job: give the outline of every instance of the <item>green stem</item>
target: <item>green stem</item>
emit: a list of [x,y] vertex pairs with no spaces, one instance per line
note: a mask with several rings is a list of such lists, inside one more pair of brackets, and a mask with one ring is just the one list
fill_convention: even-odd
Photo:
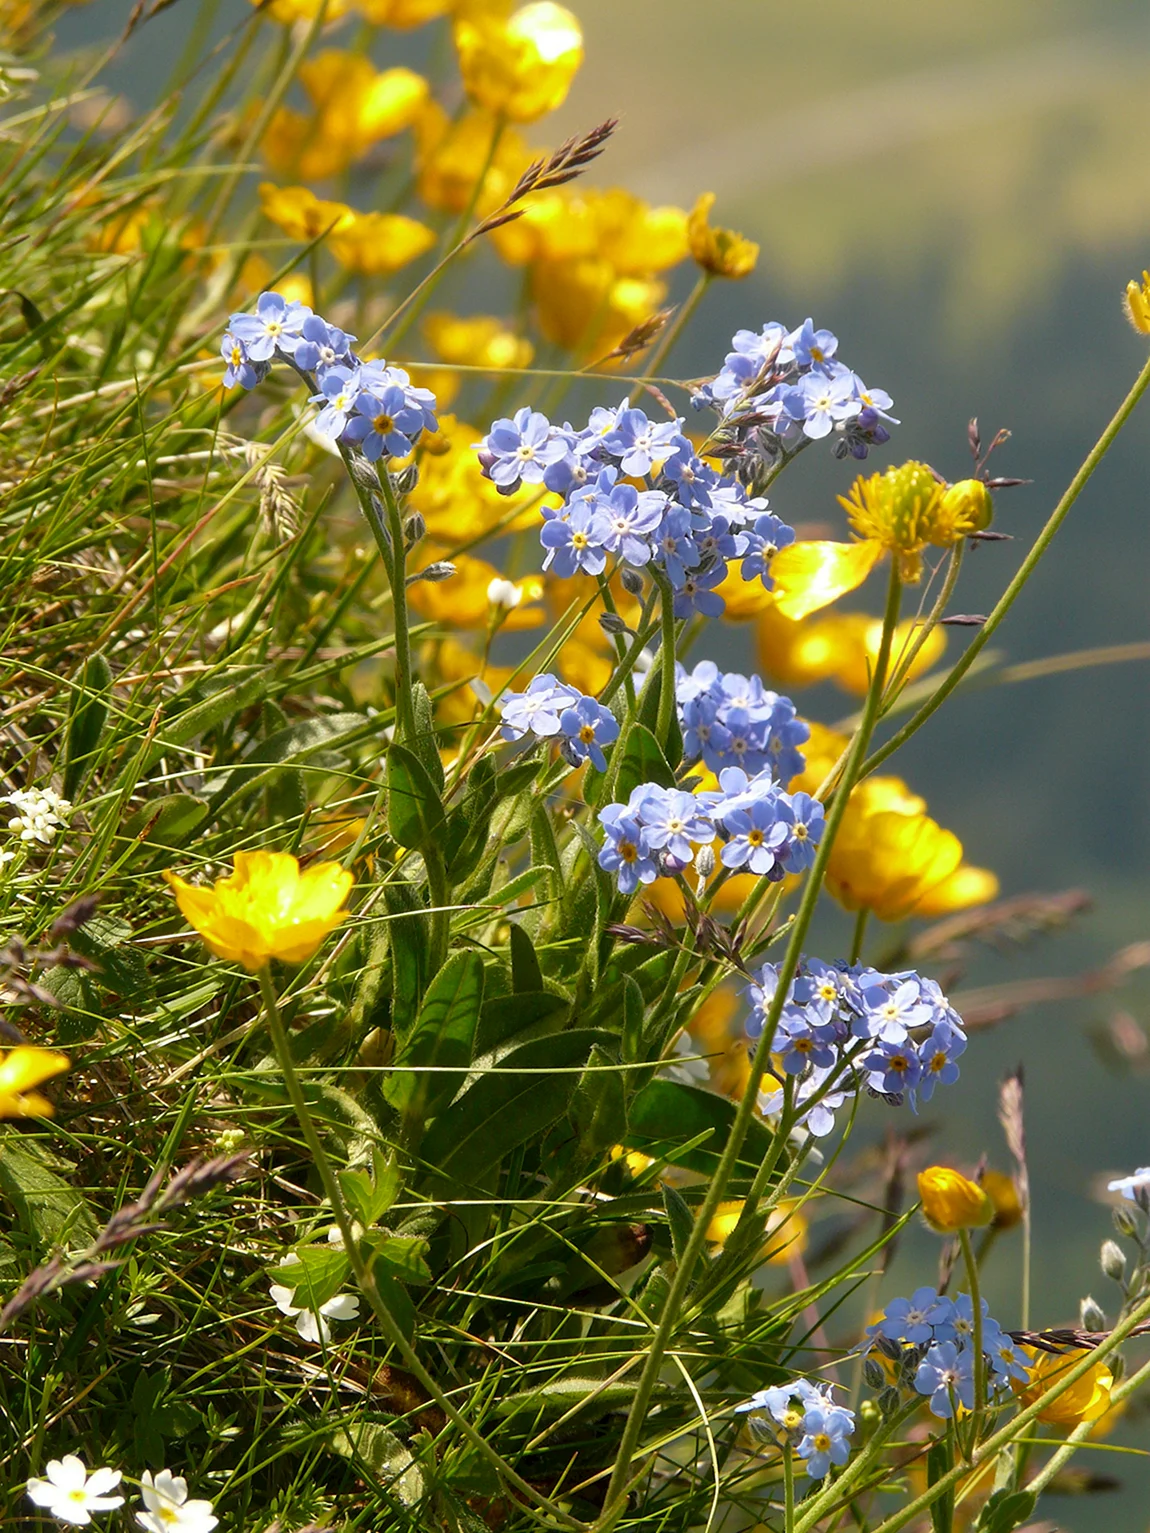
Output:
[[947,573],[938,596],[929,614],[919,625],[918,631],[895,663],[888,688],[888,697],[884,704],[883,715],[887,713],[897,698],[918,654],[944,614],[959,577],[966,543],[961,541],[952,548]]
[[[1097,1423],[1093,1421],[1083,1421],[1076,1426],[1042,1469],[1027,1484],[1025,1488],[1037,1494],[1041,1493],[1082,1443],[1091,1435]],[[1111,1392],[1111,1405],[1119,1405],[1150,1379],[1150,1360]]]
[[971,1298],[973,1322],[974,1380],[974,1408],[972,1413],[969,1457],[972,1459],[978,1443],[985,1403],[986,1381],[986,1367],[983,1346],[983,1321],[979,1272],[968,1230],[964,1228],[958,1232]]
[[707,1230],[726,1189],[756,1109],[758,1090],[770,1057],[774,1036],[815,908],[833,843],[876,721],[888,667],[893,632],[898,620],[901,586],[896,562],[892,560],[882,639],[860,727],[851,745],[839,789],[835,796],[820,846],[808,879],[780,969],[776,992],[752,1060],[750,1074],[718,1166],[676,1270],[623,1431],[601,1517],[595,1525],[596,1533],[608,1533],[625,1511],[624,1489],[646,1417],[651,1395],[697,1262],[705,1246]]
[[1070,483],[1010,584],[963,655],[932,695],[902,728],[867,760],[861,775],[869,775],[918,731],[958,686],[1011,608],[1050,545],[1070,510],[1150,384],[1150,363],[1148,359],[1125,398]]
[[666,748],[675,711],[675,680],[676,620],[674,614],[674,597],[670,582],[661,570],[656,570],[652,565],[652,574],[659,588],[660,600],[662,640],[660,658],[660,688],[656,730],[657,739],[661,748]]
[[849,960],[852,965],[860,961],[870,914],[869,908],[864,906],[857,913],[853,934]]
[[552,1514],[563,1526],[578,1530],[582,1525],[554,1506],[511,1468],[463,1416],[459,1413],[426,1368],[386,1304],[375,1281],[371,1267],[364,1258],[333,1167],[329,1159],[304,1096],[279,1008],[268,964],[258,971],[259,985],[270,1036],[289,1099],[341,1235],[343,1245],[356,1280],[390,1345],[397,1349],[406,1366],[464,1438],[534,1505]]
[[[702,271],[692,291],[663,333],[643,372],[643,378],[655,375],[695,312],[714,279],[714,274]],[[643,387],[642,383],[637,383],[629,396],[628,404],[633,407],[641,395]]]
[[795,1517],[794,1470],[793,1455],[789,1440],[782,1445],[782,1461],[784,1485],[784,1523],[785,1533],[794,1533]]

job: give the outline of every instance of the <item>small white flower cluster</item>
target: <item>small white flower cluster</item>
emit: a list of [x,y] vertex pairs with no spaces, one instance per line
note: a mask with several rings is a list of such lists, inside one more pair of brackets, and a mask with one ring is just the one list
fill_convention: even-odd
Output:
[[0,803],[11,805],[16,812],[8,819],[7,828],[25,843],[36,842],[47,846],[54,840],[56,832],[73,808],[72,804],[51,789],[28,788],[16,790],[0,798]]
[[[90,1525],[93,1513],[105,1512],[123,1505],[124,1496],[109,1494],[119,1486],[123,1474],[118,1470],[100,1467],[88,1472],[82,1460],[72,1453],[59,1460],[51,1460],[46,1467],[46,1477],[31,1477],[25,1491],[31,1500],[61,1522],[74,1526]],[[145,1470],[140,1482],[142,1508],[135,1512],[136,1523],[148,1533],[210,1533],[218,1524],[210,1499],[189,1499],[187,1481],[164,1468],[154,1475]]]

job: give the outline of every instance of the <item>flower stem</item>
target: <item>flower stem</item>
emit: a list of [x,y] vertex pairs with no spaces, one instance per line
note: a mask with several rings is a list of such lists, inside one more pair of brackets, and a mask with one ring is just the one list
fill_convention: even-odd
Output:
[[860,961],[871,910],[864,906],[857,913],[853,934],[849,960],[852,965]]
[[782,1461],[784,1485],[784,1523],[785,1533],[793,1533],[795,1518],[795,1495],[793,1454],[788,1440],[782,1446]]
[[959,1238],[971,1296],[973,1323],[972,1345],[974,1350],[974,1408],[972,1413],[969,1457],[973,1458],[978,1442],[985,1405],[986,1383],[986,1367],[983,1346],[983,1322],[978,1264],[974,1254],[968,1230],[964,1228],[959,1231]]
[[282,1019],[268,964],[258,971],[259,985],[270,1036],[291,1105],[339,1229],[345,1250],[358,1284],[389,1343],[400,1353],[405,1365],[465,1439],[535,1506],[546,1510],[565,1527],[579,1529],[582,1525],[553,1505],[515,1472],[458,1411],[428,1372],[381,1295],[369,1263],[364,1258],[334,1170],[315,1125],[291,1053],[290,1043]]
[[[730,1179],[755,1111],[759,1086],[769,1062],[774,1036],[815,908],[833,843],[875,726],[889,663],[892,637],[899,616],[901,585],[896,562],[892,560],[882,638],[860,726],[851,745],[822,839],[803,894],[780,969],[777,988],[752,1060],[750,1073],[721,1158],[701,1206],[666,1299],[623,1430],[601,1516],[595,1526],[596,1533],[609,1533],[626,1510],[625,1488],[646,1417],[651,1395],[695,1268],[705,1245],[707,1230]],[[755,1210],[745,1206],[744,1214],[749,1219]]]
[[675,709],[675,680],[676,624],[673,592],[668,579],[663,573],[652,568],[652,574],[659,588],[661,617],[662,639],[660,658],[660,690],[657,716],[656,733],[660,747],[665,748],[670,732]]
[[869,775],[918,731],[958,686],[1011,608],[1050,545],[1070,510],[1150,384],[1150,363],[1148,359],[1125,398],[1075,475],[1004,593],[962,656],[939,686],[908,722],[866,761],[861,776]]

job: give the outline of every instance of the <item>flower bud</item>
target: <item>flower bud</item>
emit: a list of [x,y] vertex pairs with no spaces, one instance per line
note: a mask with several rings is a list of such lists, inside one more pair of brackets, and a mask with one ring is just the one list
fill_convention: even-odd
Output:
[[1118,1205],[1112,1209],[1113,1222],[1118,1233],[1125,1238],[1135,1238],[1138,1229],[1137,1220],[1133,1210],[1123,1205]]
[[1150,272],[1144,271],[1141,284],[1134,280],[1128,283],[1124,297],[1124,306],[1127,317],[1135,331],[1143,335],[1150,335]]
[[417,487],[419,480],[419,470],[417,465],[413,463],[408,465],[400,472],[391,476],[392,484],[397,495],[402,497],[410,494]]
[[1100,1265],[1103,1272],[1107,1277],[1115,1281],[1121,1281],[1125,1271],[1125,1256],[1120,1246],[1112,1240],[1107,1240],[1101,1245],[1100,1256]]
[[1107,1327],[1106,1316],[1101,1306],[1091,1296],[1087,1295],[1080,1302],[1080,1322],[1083,1329],[1092,1332],[1104,1331]]
[[455,565],[449,561],[436,561],[426,566],[423,570],[415,572],[407,577],[407,585],[420,581],[436,583],[450,578],[456,574],[457,570]]
[[704,271],[712,275],[733,279],[745,278],[754,270],[759,252],[759,245],[730,229],[709,226],[708,216],[715,201],[715,194],[707,192],[700,195],[688,220],[688,242],[691,256]]
[[886,1376],[880,1364],[873,1357],[869,1357],[864,1361],[863,1373],[865,1381],[870,1388],[880,1390],[886,1387]]
[[994,1205],[982,1188],[952,1168],[933,1165],[918,1174],[918,1190],[924,1216],[935,1233],[952,1234],[964,1229],[989,1224],[994,1216]]
[[705,880],[713,874],[716,864],[715,853],[712,845],[704,845],[696,852],[695,863],[696,870],[700,878]]
[[883,1390],[879,1395],[876,1402],[879,1410],[884,1417],[893,1415],[899,1408],[900,1394],[897,1388],[890,1387]]
[[940,528],[952,528],[955,536],[987,530],[993,518],[993,502],[991,494],[984,483],[977,479],[966,479],[950,485],[943,495],[938,512],[938,521]]
[[508,611],[513,610],[519,606],[523,598],[523,588],[513,582],[502,577],[495,577],[488,585],[486,594],[488,603],[493,607]]
[[644,586],[643,577],[639,571],[630,567],[624,567],[620,574],[620,579],[624,588],[630,595],[639,596],[643,593]]
[[373,463],[359,453],[351,453],[350,458],[350,466],[352,475],[356,482],[371,490],[377,490],[381,487],[378,472]]
[[629,632],[627,625],[616,613],[605,612],[599,615],[598,621],[602,630],[609,635],[619,635]]
[[423,538],[426,532],[426,523],[421,513],[415,512],[404,522],[404,536],[405,546],[410,549]]

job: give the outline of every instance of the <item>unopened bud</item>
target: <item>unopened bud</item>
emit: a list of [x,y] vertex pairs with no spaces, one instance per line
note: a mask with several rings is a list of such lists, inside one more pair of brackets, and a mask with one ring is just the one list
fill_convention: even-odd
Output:
[[885,1388],[887,1383],[885,1371],[876,1359],[869,1356],[864,1362],[863,1373],[865,1381],[870,1388],[878,1390]]
[[1125,1256],[1121,1248],[1114,1241],[1108,1240],[1102,1243],[1100,1254],[1100,1265],[1103,1272],[1110,1279],[1120,1281],[1124,1275],[1125,1267]]
[[581,764],[581,759],[577,753],[573,741],[564,737],[559,743],[559,753],[565,762],[573,769],[578,768]]
[[712,845],[704,845],[697,851],[695,859],[695,866],[699,877],[704,880],[710,877],[714,872],[716,864],[715,854]]
[[1134,279],[1128,283],[1124,298],[1124,306],[1127,317],[1135,331],[1140,334],[1150,336],[1150,272],[1143,272],[1142,283]]
[[377,490],[381,487],[378,472],[374,464],[358,453],[351,453],[350,458],[350,465],[353,478],[361,485],[371,490]]
[[421,580],[436,583],[453,577],[457,572],[456,565],[448,561],[435,561],[421,570],[408,575],[406,584],[410,585]]
[[1137,1219],[1132,1209],[1123,1204],[1114,1207],[1112,1212],[1113,1222],[1118,1233],[1125,1238],[1135,1238],[1138,1228]]
[[644,582],[641,573],[637,570],[626,566],[621,572],[620,579],[624,589],[631,595],[640,596],[644,589]]
[[1080,1302],[1080,1322],[1083,1329],[1092,1332],[1104,1331],[1107,1327],[1107,1323],[1105,1313],[1100,1305],[1091,1296],[1087,1295]]
[[598,622],[604,632],[610,635],[618,635],[630,632],[625,622],[617,614],[606,612],[599,615]]
[[902,1353],[902,1349],[898,1343],[889,1337],[879,1335],[874,1342],[874,1348],[892,1361],[900,1361]]
[[490,581],[486,592],[488,603],[493,607],[508,611],[515,610],[523,600],[523,588],[510,580],[497,576]]
[[1120,1383],[1124,1376],[1126,1367],[1125,1357],[1117,1351],[1110,1354],[1106,1359],[1106,1365],[1111,1373],[1114,1386]]
[[878,1397],[876,1402],[879,1410],[883,1416],[891,1416],[898,1410],[900,1403],[900,1394],[896,1388],[891,1387],[883,1390]]
[[416,487],[419,481],[419,471],[417,465],[411,463],[400,472],[391,476],[391,480],[395,493],[399,496],[409,495]]
[[421,540],[426,532],[426,525],[424,517],[418,512],[414,512],[406,520],[404,524],[404,536],[405,546],[409,549]]

